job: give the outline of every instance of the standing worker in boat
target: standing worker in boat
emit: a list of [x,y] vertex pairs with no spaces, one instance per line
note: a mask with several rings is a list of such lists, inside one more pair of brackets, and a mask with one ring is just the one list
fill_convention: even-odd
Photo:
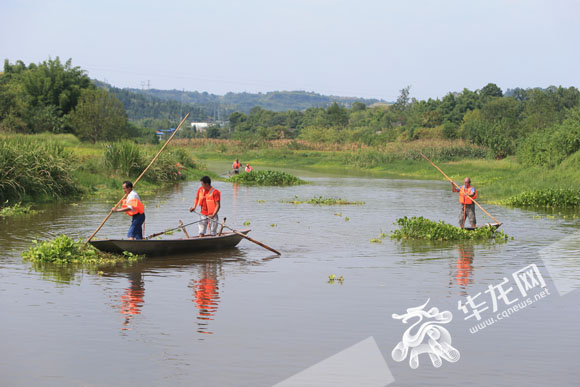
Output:
[[201,207],[200,221],[199,226],[199,236],[204,237],[208,230],[210,235],[216,235],[219,219],[217,214],[220,208],[221,195],[220,191],[211,186],[211,180],[209,176],[204,176],[200,179],[201,183],[201,186],[198,190],[192,207],[190,208],[190,212],[194,211],[198,205]]
[[128,216],[132,216],[132,222],[128,232],[128,239],[133,240],[139,240],[143,239],[142,230],[142,226],[145,220],[144,207],[137,192],[133,190],[133,184],[129,181],[124,181],[122,187],[127,196],[122,202],[122,208],[113,207],[112,212],[126,212]]
[[473,200],[477,198],[477,192],[475,188],[471,185],[471,181],[469,177],[464,178],[464,185],[457,191],[456,185],[452,183],[453,192],[459,192],[459,198],[460,208],[459,221],[461,228],[464,228],[465,222],[466,217],[468,217],[471,224],[471,227],[476,228],[476,219]]
[[241,163],[238,158],[233,163],[232,167],[233,169],[234,174],[239,174],[239,170],[241,167]]

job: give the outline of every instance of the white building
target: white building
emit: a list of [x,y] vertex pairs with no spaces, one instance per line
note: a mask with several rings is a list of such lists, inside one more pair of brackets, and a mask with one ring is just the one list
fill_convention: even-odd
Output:
[[192,121],[191,126],[196,132],[205,132],[207,128],[208,128],[210,124],[206,122],[193,122]]

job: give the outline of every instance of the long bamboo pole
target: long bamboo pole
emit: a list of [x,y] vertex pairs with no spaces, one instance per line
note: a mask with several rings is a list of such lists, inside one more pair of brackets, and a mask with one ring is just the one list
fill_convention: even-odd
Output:
[[[135,186],[138,182],[153,164],[158,158],[162,152],[176,134],[190,114],[188,112],[176,129],[162,147],[149,164],[143,171],[132,185]],[[114,207],[110,210],[108,214],[102,222],[98,227],[84,243],[83,247],[87,245],[90,241],[98,232],[106,222],[113,213],[113,209],[118,207],[123,201],[127,196],[127,194],[125,194]]]
[[[451,179],[438,167],[428,158],[424,155],[425,154],[420,153],[423,158],[425,159],[442,174],[448,180],[459,190],[461,188]],[[497,223],[501,225],[502,223],[500,222],[491,215],[476,201],[472,198],[470,198],[482,211]]]
[[[242,233],[241,233],[234,229],[223,224],[222,227],[224,227],[230,230],[234,233],[256,244],[277,254],[277,255],[281,255],[282,254],[278,251],[258,241],[253,239]],[[217,223],[215,219],[208,218],[208,220],[212,222]],[[202,215],[195,211],[192,212],[195,213],[201,216]]]

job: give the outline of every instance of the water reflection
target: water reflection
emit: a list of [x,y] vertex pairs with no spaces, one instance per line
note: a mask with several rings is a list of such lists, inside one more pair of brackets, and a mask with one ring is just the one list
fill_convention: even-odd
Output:
[[[224,266],[236,272],[250,270],[250,266],[262,265],[273,257],[257,260],[247,260],[245,253],[236,249],[219,252],[208,252],[198,256],[176,256],[169,258],[156,258],[146,259],[127,268],[113,267],[101,270],[101,276],[110,278],[119,277],[129,278],[129,285],[120,297],[116,295],[115,309],[119,308],[120,312],[124,317],[122,331],[130,330],[131,321],[138,315],[146,319],[143,309],[145,302],[145,289],[146,277],[173,277],[179,272],[179,277],[184,279],[182,289],[188,293],[194,307],[193,311],[197,320],[195,330],[199,334],[206,335],[214,333],[210,326],[210,322],[215,320],[220,301],[223,296],[220,292],[220,282],[225,281]],[[175,290],[180,293],[180,287]],[[179,280],[174,282],[179,285]]]
[[473,245],[469,244],[461,244],[457,246],[457,247],[456,278],[456,283],[462,290],[460,294],[466,296],[466,289],[469,284],[473,283],[473,269],[474,249]]
[[192,280],[190,286],[193,290],[194,299],[193,300],[198,310],[197,316],[198,322],[198,327],[197,332],[204,334],[213,334],[213,332],[209,330],[209,321],[213,320],[218,308],[219,298],[219,285],[217,275],[220,268],[217,264],[208,264],[210,263],[204,265],[201,271],[201,278],[198,280]]
[[142,272],[133,272],[129,274],[129,279],[130,285],[121,297],[121,314],[125,315],[125,320],[123,323],[123,330],[129,330],[128,326],[132,318],[136,315],[141,314],[141,309],[144,303],[144,281]]

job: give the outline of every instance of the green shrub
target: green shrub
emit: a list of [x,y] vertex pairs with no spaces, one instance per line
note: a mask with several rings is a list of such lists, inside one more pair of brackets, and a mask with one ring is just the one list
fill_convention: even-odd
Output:
[[474,230],[467,230],[446,223],[442,221],[436,222],[430,220],[422,217],[413,217],[409,218],[405,217],[397,219],[395,223],[399,228],[395,230],[390,234],[391,238],[399,240],[404,239],[413,239],[438,241],[459,240],[481,240],[486,239],[507,240],[508,236],[503,231],[490,227],[480,227]]
[[275,186],[296,185],[307,183],[299,178],[285,172],[268,170],[262,171],[253,171],[249,173],[242,173],[231,177],[226,180],[230,182],[253,185],[268,185]]

